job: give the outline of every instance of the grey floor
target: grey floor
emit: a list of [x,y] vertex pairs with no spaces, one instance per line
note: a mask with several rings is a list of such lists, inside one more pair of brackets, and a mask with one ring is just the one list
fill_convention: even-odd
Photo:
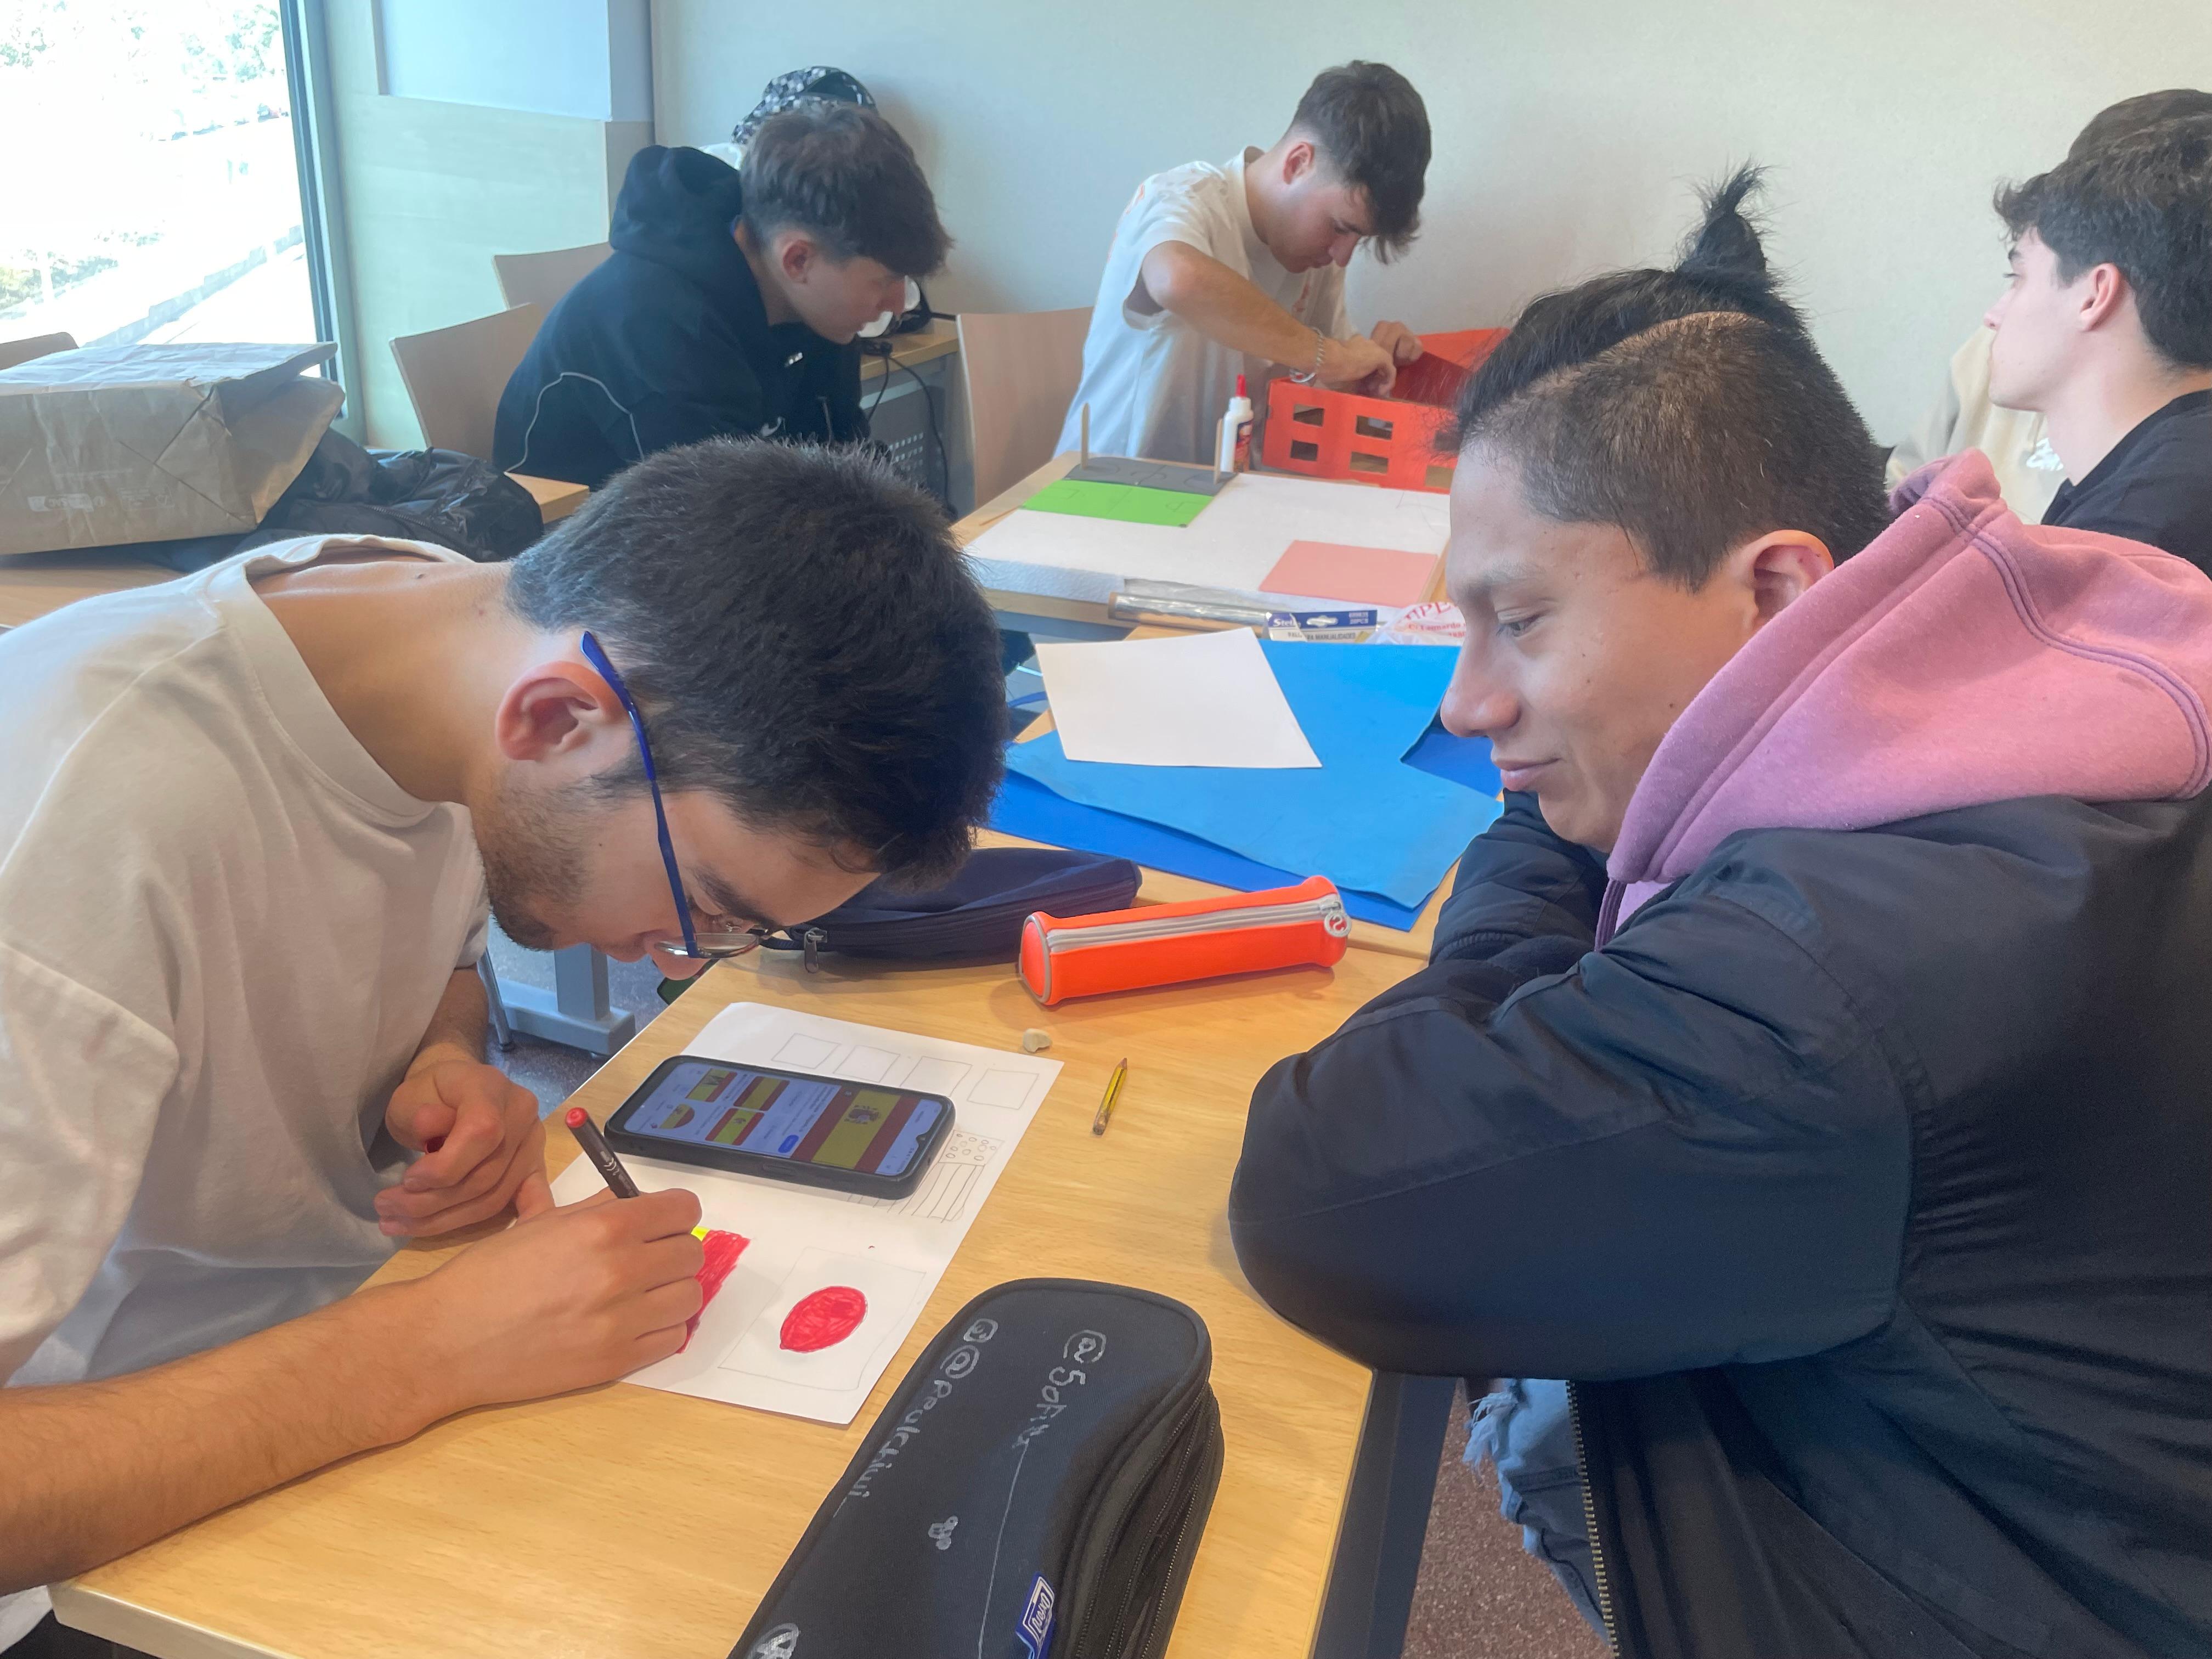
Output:
[[1500,1517],[1496,1476],[1486,1463],[1480,1471],[1470,1470],[1462,1461],[1467,1441],[1467,1401],[1462,1391],[1451,1417],[1403,1652],[1404,1659],[1606,1659],[1606,1644],[1579,1614],[1547,1569],[1522,1551],[1519,1528]]
[[[538,1095],[541,1115],[552,1112],[603,1063],[598,1057],[556,1043],[521,1036],[512,1051],[492,1056],[507,1075]],[[610,962],[610,1000],[617,1007],[634,1013],[641,1027],[663,1007],[656,992],[662,976],[648,962],[629,964]],[[551,957],[515,945],[494,927],[490,948],[495,968],[501,981],[552,989],[553,975]]]

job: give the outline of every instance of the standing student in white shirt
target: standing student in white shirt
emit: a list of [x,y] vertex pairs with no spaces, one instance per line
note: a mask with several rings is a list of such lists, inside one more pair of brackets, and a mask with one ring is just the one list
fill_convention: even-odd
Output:
[[1077,447],[1085,404],[1093,452],[1198,463],[1213,459],[1216,426],[1243,374],[1260,407],[1269,374],[1285,371],[1333,389],[1388,392],[1399,366],[1420,356],[1419,342],[1402,323],[1382,322],[1370,338],[1352,332],[1344,300],[1344,268],[1363,241],[1385,259],[1408,246],[1416,232],[1431,141],[1423,100],[1409,82],[1389,65],[1355,62],[1322,72],[1303,96],[1288,130],[1269,149],[1246,149],[1224,166],[1196,161],[1145,179],[1116,227],[1085,343],[1083,375],[1059,441],[1061,450]]
[[[82,602],[0,638],[0,1649],[40,1621],[43,1585],[338,1457],[406,1438],[452,1412],[604,1382],[674,1351],[699,1304],[696,1200],[683,1191],[554,1208],[535,1101],[483,1062],[484,997],[473,969],[490,916],[532,949],[585,943],[679,974],[840,904],[877,872],[939,873],[958,861],[997,782],[1005,718],[996,629],[932,501],[857,453],[724,441],[664,452],[634,467],[511,565],[479,565],[420,544],[331,537],[277,544],[181,581]],[[444,1233],[513,1211],[520,1219],[421,1279],[348,1297],[403,1238]]]

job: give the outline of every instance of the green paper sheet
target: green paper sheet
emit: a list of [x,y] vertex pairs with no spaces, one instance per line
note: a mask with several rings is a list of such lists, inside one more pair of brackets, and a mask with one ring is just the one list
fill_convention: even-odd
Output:
[[1211,501],[1212,496],[1176,490],[1063,478],[1044,487],[1022,504],[1031,510],[1176,527],[1188,526]]

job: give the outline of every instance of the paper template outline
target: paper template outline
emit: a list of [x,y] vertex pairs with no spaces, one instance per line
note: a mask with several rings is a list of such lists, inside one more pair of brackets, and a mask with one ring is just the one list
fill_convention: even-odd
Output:
[[[894,1348],[911,1329],[927,1290],[927,1273],[897,1263],[811,1245],[803,1249],[770,1298],[714,1366],[780,1385],[828,1394],[847,1394],[860,1389],[872,1370],[879,1373],[886,1344]],[[795,1307],[815,1291],[840,1285],[854,1288],[867,1299],[866,1313],[851,1335],[816,1352],[799,1353],[780,1347],[781,1327]],[[739,1362],[748,1344],[757,1334],[760,1345],[783,1357],[771,1370]],[[896,1301],[855,1281],[874,1276],[898,1281],[900,1299]],[[825,1370],[828,1358],[839,1363],[838,1380],[818,1380],[793,1373],[811,1365]],[[872,1346],[853,1346],[873,1321],[878,1328]]]

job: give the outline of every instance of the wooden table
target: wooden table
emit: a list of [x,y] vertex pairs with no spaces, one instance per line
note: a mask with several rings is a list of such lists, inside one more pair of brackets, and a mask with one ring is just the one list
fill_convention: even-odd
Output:
[[[985,587],[986,595],[1005,627],[1032,626],[1032,630],[1073,638],[1102,639],[1122,637],[1130,624],[1115,621],[1106,605],[1059,596]],[[1060,453],[958,520],[951,528],[957,542],[963,548],[1048,484],[1064,477],[1079,465],[1082,457],[1075,451]],[[1423,598],[1434,600],[1444,597],[1445,573],[1441,561]],[[1204,466],[1192,466],[1192,471],[1206,471]]]
[[[1402,1628],[1450,1385],[1424,1385],[1435,1422],[1410,1434],[1405,1379],[1379,1380],[1301,1334],[1261,1306],[1239,1274],[1227,1235],[1224,1207],[1253,1083],[1276,1058],[1315,1042],[1412,967],[1403,957],[1353,951],[1337,965],[1038,1008],[1004,967],[905,969],[845,963],[815,976],[781,955],[717,968],[573,1097],[600,1119],[729,1000],[749,1000],[1012,1050],[1024,1026],[1046,1026],[1066,1068],[914,1331],[853,1425],[841,1429],[627,1385],[470,1414],[240,1505],[54,1590],[64,1621],[170,1659],[377,1659],[450,1655],[475,1659],[720,1659],[921,1345],[969,1297],[1006,1279],[1057,1274],[1131,1283],[1185,1300],[1208,1322],[1228,1453],[1225,1472],[1169,1652],[1183,1659],[1381,1654],[1370,1631],[1377,1605]],[[1126,1054],[1131,1071],[1108,1134],[1092,1137],[1089,1123],[1110,1066]],[[443,1253],[408,1249],[377,1279],[427,1272]],[[556,1164],[574,1154],[559,1133]]]
[[[1095,630],[1098,638],[1126,637],[1133,633],[1153,634],[1167,630],[1109,625],[1103,607],[1050,597],[986,590],[987,598],[1008,626],[1029,616],[1042,616]],[[1444,876],[1411,931],[1402,932],[1355,919],[1350,937],[1354,946],[1425,961],[1432,946],[1436,921],[1455,872],[1455,865]],[[1067,474],[1081,459],[1073,451],[1057,456],[955,524],[951,532],[963,547],[1045,485]],[[1167,902],[1221,896],[1234,890],[1145,866],[1139,899],[1146,902]],[[1039,843],[986,830],[977,836],[980,846],[1034,846]],[[1048,714],[1024,730],[1020,741],[1032,740],[1052,728]],[[1443,580],[1440,564],[1437,582]]]
[[948,319],[933,319],[924,329],[893,337],[888,358],[863,351],[860,373],[863,382],[883,378],[893,365],[912,368],[955,354],[958,348],[957,323]]
[[571,482],[510,472],[507,476],[528,491],[539,507],[542,522],[550,525],[572,514],[587,500],[590,493],[588,487]]
[[[0,629],[20,626],[75,600],[174,580],[181,574],[166,566],[118,552],[64,552],[0,557]],[[580,484],[510,473],[537,501],[544,523],[550,524],[574,511],[587,498],[590,491]]]
[[23,625],[77,599],[174,580],[179,573],[149,562],[102,555],[48,554],[0,558],[0,629]]

